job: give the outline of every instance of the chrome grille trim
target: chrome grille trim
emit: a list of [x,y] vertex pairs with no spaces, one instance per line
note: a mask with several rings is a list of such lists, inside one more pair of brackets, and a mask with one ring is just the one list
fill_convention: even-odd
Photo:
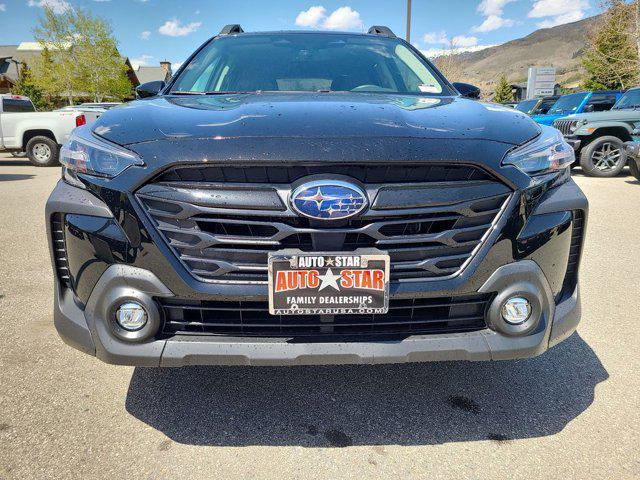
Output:
[[554,128],[558,129],[563,135],[567,136],[572,134],[571,129],[571,127],[575,125],[577,121],[573,120],[557,120],[553,122],[553,124]]

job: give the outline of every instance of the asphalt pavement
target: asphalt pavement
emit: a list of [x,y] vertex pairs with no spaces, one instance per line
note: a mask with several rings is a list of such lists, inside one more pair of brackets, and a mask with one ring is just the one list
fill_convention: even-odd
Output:
[[392,478],[626,479],[640,477],[640,312],[640,183],[627,174],[609,180],[575,176],[590,200],[591,209],[581,273],[583,320],[576,334],[538,358],[501,362],[274,368],[191,367],[179,369],[136,368],[106,365],[63,344],[53,328],[52,272],[45,239],[44,202],[60,175],[59,168],[35,168],[22,159],[0,156],[0,479],[83,478],[339,479]]

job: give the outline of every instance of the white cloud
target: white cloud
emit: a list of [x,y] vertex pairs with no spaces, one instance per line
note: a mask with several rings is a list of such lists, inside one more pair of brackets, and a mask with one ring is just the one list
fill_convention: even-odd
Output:
[[135,58],[131,58],[130,61],[131,64],[134,69],[138,69],[140,66],[144,66],[148,65],[150,61],[154,58],[152,55],[143,54],[139,57]]
[[327,15],[327,10],[322,6],[311,6],[308,10],[300,12],[296,18],[295,24],[301,27],[334,30],[362,30],[364,26],[359,13],[348,6],[344,6],[334,10],[331,14]]
[[175,18],[167,21],[157,30],[160,34],[173,37],[185,36],[197,31],[202,24],[201,22],[192,22],[185,25],[181,25],[181,22]]
[[503,27],[512,27],[515,23],[513,20],[503,17],[504,7],[515,0],[482,0],[477,8],[478,12],[485,17],[482,23],[473,27],[471,31],[476,32],[484,33],[496,30]]
[[480,51],[494,46],[496,45],[474,45],[476,46],[465,47],[443,48],[436,48],[420,50],[422,54],[431,59],[436,58],[440,56],[447,55],[455,55],[463,53]]
[[362,30],[364,26],[359,13],[347,6],[345,6],[337,9],[330,14],[324,22],[324,28],[331,30]]
[[151,34],[151,32],[149,31],[144,31],[140,33],[139,38],[143,40],[147,40],[150,38]]
[[460,35],[452,38],[451,45],[455,48],[466,48],[473,47],[477,46],[478,42],[478,38],[473,36],[468,36]]
[[183,65],[184,61],[179,61],[177,62],[173,62],[172,65],[172,70],[174,73]]
[[6,4],[2,3],[1,5],[0,3],[0,12],[5,12],[6,10]]
[[297,26],[311,28],[319,28],[322,22],[326,17],[326,9],[322,6],[311,6],[308,10],[300,12],[296,18],[295,23]]
[[503,9],[505,5],[516,0],[483,0],[479,5],[477,9],[483,16],[489,16],[493,15],[500,16],[503,14]]
[[511,19],[507,19],[497,15],[490,15],[479,25],[473,27],[472,30],[474,32],[484,33],[496,30],[503,27],[509,27],[513,26],[515,22]]
[[443,30],[439,32],[430,32],[425,34],[422,39],[425,44],[448,44],[449,42],[446,32]]
[[566,23],[577,21],[585,17],[586,10],[590,8],[589,0],[535,0],[532,9],[528,14],[528,18],[544,18],[541,22],[537,23],[537,27],[548,28]]
[[49,7],[56,14],[61,14],[67,11],[72,9],[70,4],[64,0],[28,0],[28,7]]

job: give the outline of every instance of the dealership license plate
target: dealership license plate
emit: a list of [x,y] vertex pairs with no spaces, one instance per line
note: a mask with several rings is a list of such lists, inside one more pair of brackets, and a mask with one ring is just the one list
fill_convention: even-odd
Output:
[[389,284],[389,255],[377,253],[293,253],[277,252],[269,255],[269,310],[272,315],[351,314],[385,314],[388,310]]

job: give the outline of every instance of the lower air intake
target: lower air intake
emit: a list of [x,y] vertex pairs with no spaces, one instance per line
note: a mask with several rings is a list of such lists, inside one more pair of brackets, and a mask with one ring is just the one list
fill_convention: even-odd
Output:
[[163,330],[165,335],[186,334],[231,336],[286,337],[346,335],[410,335],[475,331],[485,328],[485,311],[491,295],[477,294],[467,296],[397,300],[391,300],[389,312],[383,315],[287,316],[273,316],[269,314],[267,302],[242,301],[235,302],[164,299],[160,301],[165,320]]

